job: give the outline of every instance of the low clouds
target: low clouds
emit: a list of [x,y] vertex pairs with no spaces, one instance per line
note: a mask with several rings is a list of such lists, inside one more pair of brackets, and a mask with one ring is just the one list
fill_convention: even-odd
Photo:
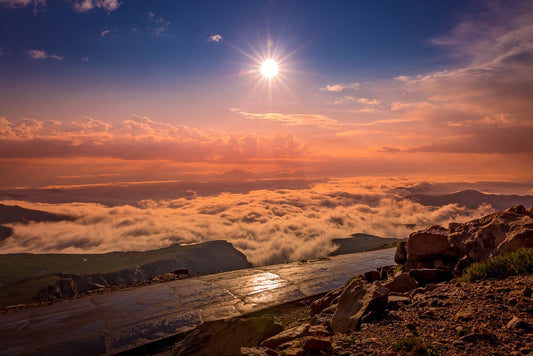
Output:
[[2,249],[5,253],[14,252],[106,252],[118,250],[143,250],[164,247],[176,242],[186,244],[218,239],[228,240],[237,248],[246,254],[252,263],[259,265],[322,257],[334,249],[330,239],[346,237],[353,233],[364,232],[386,237],[406,237],[412,230],[435,224],[447,225],[450,221],[463,221],[492,212],[491,206],[481,206],[476,209],[466,209],[453,204],[441,207],[426,207],[390,193],[390,189],[406,181],[398,182],[388,179],[350,179],[315,185],[307,189],[254,190],[247,193],[222,193],[218,195],[202,196],[195,195],[171,200],[141,200],[137,207],[126,205],[110,207],[92,203],[49,204],[3,201],[4,204],[18,204],[31,208],[75,215],[79,219],[74,222],[13,224],[16,234],[3,242]]
[[53,59],[59,60],[63,60],[63,58],[64,57],[53,54],[49,54],[42,50],[32,49],[34,50],[29,50],[27,53],[29,57],[36,60]]
[[0,6],[2,6],[10,8],[23,8],[28,6],[32,6],[33,8],[34,14],[38,13],[40,11],[44,11],[46,8],[46,0],[0,0]]

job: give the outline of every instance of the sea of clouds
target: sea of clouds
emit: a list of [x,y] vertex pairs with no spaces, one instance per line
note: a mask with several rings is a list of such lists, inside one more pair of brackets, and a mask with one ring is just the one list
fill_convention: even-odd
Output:
[[348,237],[352,234],[361,232],[386,237],[406,237],[415,230],[437,224],[445,226],[452,221],[463,222],[495,211],[490,205],[484,204],[475,209],[470,209],[453,204],[437,207],[425,206],[402,197],[401,189],[395,189],[406,182],[369,178],[334,180],[300,189],[253,190],[245,193],[224,193],[206,196],[194,195],[168,200],[142,200],[133,205],[108,206],[97,203],[33,203],[25,201],[5,200],[1,203],[75,216],[75,221],[17,223],[9,224],[14,230],[14,235],[2,242],[1,249],[3,253],[31,252],[36,253],[99,253],[115,251],[146,250],[161,248],[174,244],[190,244],[213,240],[227,240],[246,255],[255,266],[323,257],[335,249],[332,239]]

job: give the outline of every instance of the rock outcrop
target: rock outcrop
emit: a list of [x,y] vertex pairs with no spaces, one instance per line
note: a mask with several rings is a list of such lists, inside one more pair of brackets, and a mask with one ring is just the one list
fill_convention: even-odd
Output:
[[[443,272],[425,272],[417,273],[418,278],[424,278],[422,274],[427,277],[432,273],[435,277],[435,283],[446,279],[446,266],[456,274],[460,274],[469,264],[484,260],[490,257],[514,251],[523,247],[528,248],[533,247],[533,206],[527,209],[522,206],[513,206],[506,210],[475,219],[463,224],[455,223],[450,223],[448,229],[438,226],[433,226],[423,230],[412,233],[406,243],[400,243],[397,248],[395,259],[396,263],[404,264],[404,270],[409,271],[415,269],[435,269],[440,268]],[[430,283],[426,278],[424,283]]]

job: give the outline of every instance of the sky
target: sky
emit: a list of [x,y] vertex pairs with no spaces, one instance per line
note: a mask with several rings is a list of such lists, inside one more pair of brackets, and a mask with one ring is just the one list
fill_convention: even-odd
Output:
[[[530,1],[221,1],[57,0],[0,0],[0,171],[0,188],[62,186],[130,182],[227,180],[369,176],[456,176],[507,179],[530,179],[533,172],[533,7]],[[277,61],[278,74],[270,79],[261,75],[260,66],[265,59]]]

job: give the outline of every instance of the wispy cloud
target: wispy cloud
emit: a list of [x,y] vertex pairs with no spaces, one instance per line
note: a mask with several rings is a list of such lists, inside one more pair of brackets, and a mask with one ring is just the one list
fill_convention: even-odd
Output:
[[378,105],[382,103],[379,100],[375,99],[364,98],[360,98],[356,100],[358,101],[357,102],[362,104],[371,105]]
[[108,29],[101,31],[100,36],[103,37],[109,34],[110,32],[110,30],[106,30]]
[[352,83],[350,84],[331,84],[324,86],[326,87],[321,88],[322,91],[337,92],[341,92],[347,89],[359,89],[361,84],[357,83]]
[[121,6],[122,2],[119,0],[75,0],[73,4],[73,9],[78,12],[86,12],[96,8],[102,9],[108,12],[112,12],[116,10]]
[[38,60],[46,59],[50,59],[63,60],[63,58],[64,57],[53,54],[49,54],[42,50],[32,49],[34,50],[29,50],[27,53],[30,58]]
[[271,113],[249,113],[234,109],[232,110],[249,119],[254,120],[267,120],[282,123],[280,124],[286,125],[297,126],[295,125],[304,126],[316,126],[325,128],[335,126],[336,126],[340,123],[338,121],[327,116],[322,115],[310,114],[293,114]]
[[44,11],[46,8],[46,0],[0,0],[0,6],[2,6],[10,8],[22,8],[28,6],[33,6],[33,10],[35,14],[36,13],[40,11]]
[[151,34],[156,37],[164,35],[171,24],[171,22],[164,19],[163,16],[156,15],[154,12],[150,11],[148,14],[149,22],[150,20],[150,26],[149,24]]
[[219,34],[215,34],[211,36],[210,35],[208,39],[209,41],[210,42],[217,42],[217,43],[221,41],[224,38]]
[[89,57],[85,56],[83,58],[82,56],[80,60],[85,63],[89,62]]

